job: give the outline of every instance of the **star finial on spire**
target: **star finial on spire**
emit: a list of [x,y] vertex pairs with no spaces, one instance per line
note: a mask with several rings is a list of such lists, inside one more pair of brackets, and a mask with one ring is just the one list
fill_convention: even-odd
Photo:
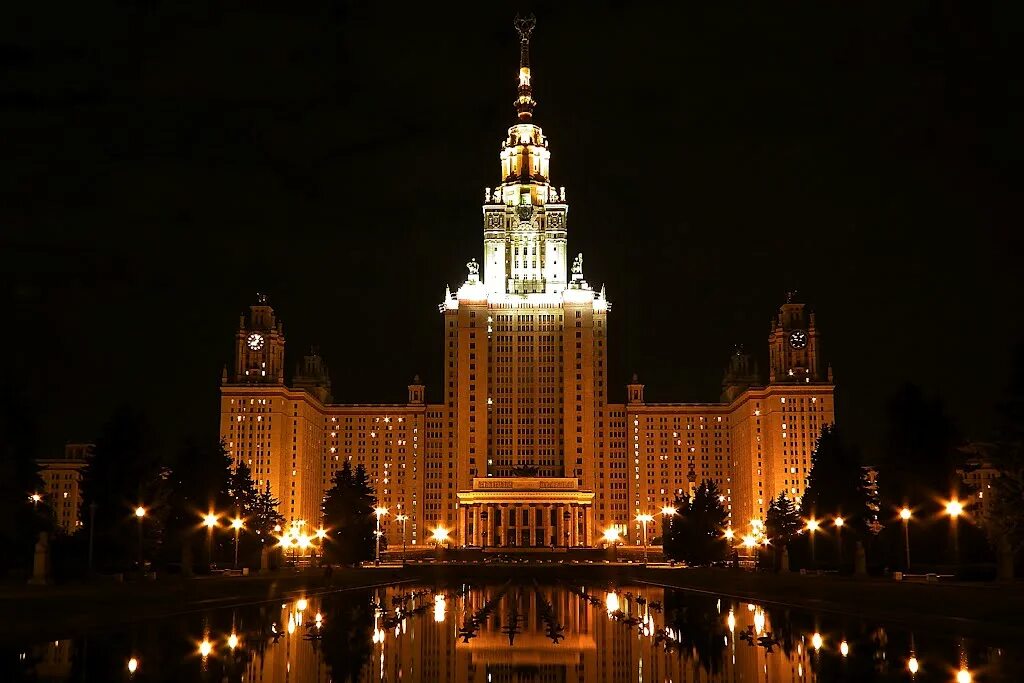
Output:
[[523,18],[517,14],[513,23],[520,37],[520,62],[518,96],[516,105],[519,121],[527,122],[531,120],[534,107],[536,103],[532,96],[531,77],[529,55],[529,43],[532,32],[536,24],[536,19],[533,13]]

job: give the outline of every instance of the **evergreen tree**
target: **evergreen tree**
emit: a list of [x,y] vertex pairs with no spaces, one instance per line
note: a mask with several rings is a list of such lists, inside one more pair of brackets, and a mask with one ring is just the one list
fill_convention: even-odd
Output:
[[726,525],[727,513],[722,504],[716,484],[710,480],[705,480],[697,489],[692,497],[685,494],[676,497],[674,505],[678,513],[672,517],[664,535],[663,546],[664,552],[673,559],[684,561],[691,565],[707,564],[724,558],[727,546],[722,535]]
[[374,558],[376,521],[374,514],[376,499],[364,467],[359,464],[354,471],[347,460],[336,474],[332,488],[328,491],[323,507],[324,520],[323,524],[330,540],[326,545],[325,553],[334,561],[344,564],[356,564]]
[[249,528],[256,534],[262,544],[275,543],[275,527],[281,524],[284,520],[284,516],[279,513],[279,501],[272,495],[269,481],[264,488],[256,497],[250,512],[248,523]]
[[52,530],[50,509],[45,497],[38,504],[30,496],[42,492],[42,483],[37,462],[35,421],[28,397],[19,392],[19,382],[11,381],[0,394],[0,543],[5,550],[0,555],[0,570],[19,569],[26,570],[31,568],[34,545],[40,532]]
[[834,424],[823,428],[811,458],[811,466],[800,508],[804,515],[821,519],[842,516],[847,523],[857,522],[863,524],[867,517],[867,498],[863,484],[864,474],[858,454],[844,443],[839,430]]
[[248,520],[252,515],[258,498],[260,494],[252,478],[250,466],[243,462],[239,462],[230,473],[228,484],[228,494],[231,500],[231,515],[238,515]]
[[772,501],[767,511],[765,523],[767,535],[773,545],[780,549],[789,543],[798,533],[804,525],[793,501],[780,492],[778,497]]
[[93,454],[83,471],[81,484],[84,533],[89,533],[90,507],[94,505],[94,546],[95,568],[113,570],[129,568],[135,565],[138,552],[137,527],[139,523],[133,513],[138,504],[144,506],[147,512],[142,523],[144,535],[144,557],[151,559],[162,538],[164,516],[167,511],[164,505],[170,490],[168,481],[170,473],[160,462],[147,422],[142,415],[129,409],[122,409],[105,425],[97,439]]
[[1000,473],[992,483],[987,521],[992,537],[1001,542],[1007,542],[1012,553],[1024,549],[1024,343],[1015,348],[1014,360],[1007,388],[997,407],[997,425],[994,444],[989,453],[992,466]]
[[178,455],[170,478],[171,489],[167,516],[168,536],[172,546],[165,554],[168,559],[179,555],[185,572],[191,570],[195,558],[202,558],[201,565],[207,565],[211,558],[207,558],[206,529],[201,526],[202,518],[210,512],[224,515],[231,504],[229,493],[229,483],[232,475],[230,458],[222,441],[205,447],[193,440],[188,440]]

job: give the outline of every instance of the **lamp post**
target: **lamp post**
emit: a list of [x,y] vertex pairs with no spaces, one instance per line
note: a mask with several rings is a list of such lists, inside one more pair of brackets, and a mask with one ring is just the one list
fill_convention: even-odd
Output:
[[644,560],[645,565],[648,561],[648,548],[647,527],[647,523],[653,520],[653,516],[649,514],[638,514],[636,520],[642,523],[643,527]]
[[834,523],[837,533],[838,557],[840,565],[842,565],[843,559],[843,550],[841,534],[842,534],[842,530],[845,524],[845,520],[842,516],[838,516],[834,519]]
[[912,515],[911,510],[907,507],[903,507],[900,511],[900,517],[903,521],[904,525],[905,564],[905,569],[908,573],[910,569],[909,529],[909,522]]
[[811,561],[812,567],[816,567],[815,550],[814,536],[815,532],[819,530],[820,524],[816,519],[812,518],[806,521],[806,529],[809,533],[809,540],[811,556]]
[[946,503],[945,508],[945,512],[950,516],[952,537],[953,542],[954,560],[957,565],[959,565],[960,559],[958,535],[958,526],[957,524],[959,516],[963,513],[963,505],[955,498]]
[[402,523],[402,566],[406,566],[406,525],[408,518],[408,516],[404,514],[397,514],[395,520]]
[[138,522],[138,563],[140,575],[143,572],[143,549],[142,545],[143,541],[143,520],[147,511],[141,504],[135,510],[135,515]]
[[90,519],[89,524],[88,566],[89,574],[91,575],[93,571],[94,545],[95,517],[96,510],[98,506],[96,502],[91,502],[89,506]]
[[324,564],[325,552],[324,548],[327,531],[323,527],[319,527],[316,532],[316,536],[319,540],[320,560],[322,566]]
[[240,531],[243,527],[244,522],[242,518],[238,517],[232,520],[231,525],[234,530],[234,569],[238,569],[239,539]]
[[604,531],[603,535],[605,542],[611,546],[613,555],[612,560],[613,562],[617,562],[617,545],[620,540],[620,531],[615,527],[610,527]]
[[382,533],[381,531],[380,524],[381,517],[388,513],[388,509],[385,507],[376,507],[374,511],[376,518],[376,529],[375,533],[376,539],[375,566],[379,566],[380,562],[380,541]]
[[32,493],[29,498],[33,503],[34,510],[38,508],[38,504],[42,501],[42,495],[38,493]]
[[212,549],[212,536],[214,527],[217,525],[218,517],[212,511],[203,517],[203,523],[207,530],[207,560],[208,572],[212,570],[213,566]]
[[449,530],[443,526],[439,526],[432,531],[432,539],[438,549],[442,543],[447,543],[449,536]]

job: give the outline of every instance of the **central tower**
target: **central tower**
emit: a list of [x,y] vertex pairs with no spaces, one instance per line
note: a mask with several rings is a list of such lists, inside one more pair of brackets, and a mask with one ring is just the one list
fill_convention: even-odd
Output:
[[[542,490],[571,487],[573,500],[590,500],[584,492],[594,490],[596,435],[606,402],[606,325],[609,303],[584,280],[582,253],[569,262],[566,231],[568,207],[564,189],[552,185],[549,142],[533,119],[535,106],[529,50],[534,19],[516,19],[520,50],[515,124],[509,128],[500,150],[500,185],[485,189],[483,206],[484,232],[482,260],[469,260],[467,280],[440,305],[445,317],[446,351],[446,403],[452,427],[450,442],[456,456],[456,486],[460,492],[501,488],[508,480],[487,482],[486,478],[533,477]],[[577,541],[587,537],[582,506],[575,524],[572,511],[566,507],[565,528],[559,532],[561,514],[553,510],[546,530],[504,526],[514,544],[565,544],[564,532]],[[470,520],[467,527],[480,541],[483,537]]]
[[502,183],[497,188],[485,188],[484,205],[484,282],[488,294],[560,293],[567,285],[566,228],[565,188],[557,189],[550,184],[550,152],[541,128],[532,122],[534,106],[529,61],[529,39],[535,23],[532,18],[515,21],[520,37],[520,62],[518,95],[516,106],[519,122],[509,128],[500,153]]

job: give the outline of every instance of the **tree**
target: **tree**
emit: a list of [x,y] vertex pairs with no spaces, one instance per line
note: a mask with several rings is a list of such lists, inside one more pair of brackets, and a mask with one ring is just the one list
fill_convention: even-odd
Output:
[[710,480],[704,480],[691,497],[685,494],[676,497],[674,506],[678,512],[672,517],[664,535],[663,546],[664,552],[673,559],[682,560],[691,565],[707,564],[724,558],[727,545],[724,540],[723,533],[727,519],[727,514],[722,504],[716,484]]
[[1024,385],[1024,344],[1019,344],[1015,350],[1010,379],[1003,397],[997,406],[997,423],[994,443],[988,454],[999,475],[993,480],[987,520],[992,537],[1000,542],[1008,544],[1010,550],[1015,553],[1024,548]]
[[256,535],[261,545],[265,545],[276,542],[276,534],[275,527],[284,522],[284,517],[279,511],[279,501],[272,495],[269,480],[265,486],[264,490],[257,494],[251,510],[247,525]]
[[40,532],[52,530],[50,511],[45,499],[36,504],[30,496],[43,490],[36,457],[36,435],[35,420],[30,400],[19,391],[19,383],[13,379],[0,394],[0,543],[5,550],[0,556],[0,570],[31,568],[34,545]]
[[364,468],[360,463],[354,471],[347,460],[335,475],[333,486],[328,492],[323,507],[323,525],[331,542],[326,544],[325,553],[334,561],[346,564],[354,564],[372,559],[375,553],[375,542],[376,520],[374,514],[376,499]]
[[231,500],[231,514],[236,514],[246,519],[251,518],[257,499],[260,494],[252,478],[250,466],[243,462],[239,462],[230,473],[228,481],[228,494]]
[[834,424],[823,427],[812,456],[811,466],[800,508],[805,515],[816,518],[842,516],[847,523],[865,523],[867,518],[867,498],[863,484],[864,474],[858,454],[845,444],[838,428]]
[[206,528],[201,526],[202,517],[210,512],[222,513],[230,507],[229,484],[232,476],[231,461],[223,442],[201,445],[190,438],[179,452],[170,477],[171,491],[168,503],[167,526],[172,548],[168,548],[165,557],[179,556],[186,572],[192,569],[192,558],[204,557],[203,565],[209,564],[211,558],[206,558]]
[[781,549],[794,538],[804,525],[793,501],[780,492],[778,497],[772,501],[768,509],[765,522],[766,532],[772,544]]
[[[144,556],[151,559],[161,542],[168,495],[170,471],[161,464],[147,421],[141,414],[124,407],[106,423],[96,441],[94,452],[82,474],[82,507],[85,524],[83,532],[88,534],[93,523],[95,568],[118,570],[134,566],[138,552],[137,527],[139,523],[133,513],[134,509],[141,504],[147,511],[142,523]],[[94,505],[94,515],[90,514],[90,507]]]

